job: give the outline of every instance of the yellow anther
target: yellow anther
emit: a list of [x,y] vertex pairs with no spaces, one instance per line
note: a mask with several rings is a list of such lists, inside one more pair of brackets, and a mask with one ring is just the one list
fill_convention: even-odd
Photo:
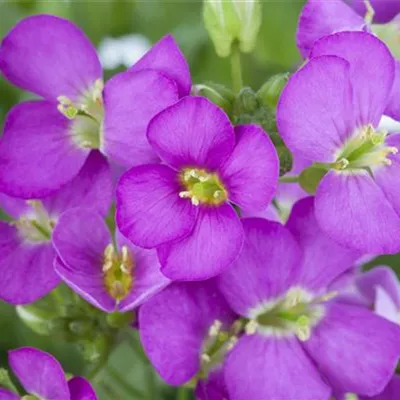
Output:
[[253,320],[251,320],[246,324],[245,329],[245,331],[247,335],[252,335],[256,333],[259,325],[258,325],[257,321]]
[[202,362],[207,364],[208,363],[212,360],[211,359],[209,355],[205,353],[203,353],[202,355],[201,353],[201,358]]
[[215,337],[220,333],[222,326],[222,322],[216,319],[209,329],[209,336],[214,337]]
[[232,336],[229,340],[227,345],[227,349],[228,351],[232,350],[237,343],[238,342],[238,338],[236,336]]

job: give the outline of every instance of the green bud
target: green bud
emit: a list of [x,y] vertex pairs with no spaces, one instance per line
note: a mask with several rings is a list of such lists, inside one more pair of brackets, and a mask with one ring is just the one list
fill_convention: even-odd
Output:
[[109,353],[110,349],[110,342],[105,335],[98,335],[92,340],[86,340],[79,342],[79,348],[83,358],[88,362],[94,364],[107,357]]
[[16,310],[17,314],[24,324],[39,335],[50,335],[51,333],[49,326],[49,321],[56,317],[56,313],[51,311],[42,309],[34,304],[30,304],[32,305],[18,306],[17,305]]
[[114,313],[107,314],[107,315],[106,319],[109,326],[113,328],[119,329],[130,325],[134,322],[135,318],[135,314],[133,312],[129,312],[125,313],[114,312]]
[[9,373],[6,369],[2,368],[0,368],[0,387],[10,390],[16,393],[17,393],[17,390],[9,375]]
[[287,148],[287,147],[283,145],[280,145],[276,147],[280,163],[280,168],[279,175],[282,176],[286,174],[287,172],[291,171],[293,163],[293,158],[291,153]]
[[94,328],[93,324],[91,320],[76,320],[71,322],[70,322],[68,326],[71,333],[79,337],[82,337],[90,335],[93,332]]
[[257,96],[260,102],[264,105],[275,109],[278,103],[281,93],[287,82],[289,78],[289,73],[282,73],[273,76],[268,79],[262,86],[257,93]]
[[326,169],[315,167],[312,166],[303,170],[299,177],[299,185],[308,193],[314,195],[321,180],[326,174],[329,171]]
[[235,97],[233,93],[222,85],[210,83],[206,84],[199,84],[194,86],[192,90],[192,94],[196,96],[201,96],[205,97],[221,108],[222,108],[229,116],[232,110],[232,104]]
[[240,50],[245,53],[251,52],[254,48],[262,20],[262,15],[261,4],[259,0],[204,0],[203,14],[205,25],[216,49],[217,54],[222,57],[228,57],[231,53],[232,44],[237,40]]

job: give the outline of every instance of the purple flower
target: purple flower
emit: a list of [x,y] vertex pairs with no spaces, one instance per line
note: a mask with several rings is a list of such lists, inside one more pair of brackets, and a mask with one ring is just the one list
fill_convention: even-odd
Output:
[[58,256],[55,265],[55,269],[59,276],[74,290],[93,305],[106,312],[120,311],[124,312],[139,306],[153,295],[167,286],[170,281],[161,274],[156,251],[140,249],[135,246],[118,233],[114,241],[102,217],[98,214],[84,208],[68,210],[61,216],[53,233],[53,244]]
[[[53,194],[38,200],[26,200],[12,198],[0,193],[0,203],[3,209],[14,219],[9,223],[0,220],[0,282],[0,299],[15,304],[23,304],[32,302],[43,296],[56,287],[60,280],[53,268],[55,253],[51,241],[52,233],[60,215],[68,209],[84,205],[89,206],[104,216],[108,213],[112,198],[112,180],[109,166],[103,156],[97,152],[92,151],[78,175],[61,189]],[[25,178],[29,181],[29,175]]]
[[229,266],[238,255],[243,241],[243,231],[240,220],[231,204],[255,211],[263,211],[272,199],[276,189],[278,176],[278,158],[272,143],[260,127],[250,125],[233,128],[224,112],[204,98],[196,97],[187,97],[158,114],[149,124],[148,139],[154,150],[164,162],[164,165],[145,165],[133,168],[122,177],[117,188],[117,223],[122,233],[136,245],[146,248],[157,248],[163,273],[172,280],[202,280],[216,275]]
[[283,92],[279,103],[277,116],[279,131],[290,150],[299,154],[327,172],[319,184],[316,192],[315,211],[318,223],[324,232],[342,245],[373,253],[393,253],[400,250],[400,196],[398,192],[400,175],[399,163],[397,154],[400,143],[400,135],[388,136],[377,128],[390,95],[394,77],[394,60],[387,48],[380,40],[365,32],[341,32],[319,40],[314,47],[311,60],[292,77]]
[[354,263],[359,254],[339,246],[321,232],[315,222],[312,197],[301,201],[295,205],[286,228],[277,223],[260,219],[247,219],[243,221],[246,239],[241,254],[232,267],[217,278],[221,290],[232,309],[246,321],[245,333],[228,355],[224,367],[225,380],[230,398],[237,400],[258,399],[329,399],[332,393],[357,393],[367,396],[372,396],[382,391],[391,378],[400,354],[400,328],[363,307],[350,304],[336,298],[338,291],[330,288],[331,283]]
[[[53,356],[43,351],[29,347],[23,347],[9,352],[9,363],[13,372],[28,395],[35,396],[41,399],[62,400],[97,400],[96,394],[88,381],[82,377],[75,377],[67,381],[61,365]],[[10,391],[0,388],[0,400],[19,400],[20,396]]]
[[37,15],[21,20],[4,39],[0,48],[0,70],[9,81],[22,88],[41,96],[43,100],[23,102],[13,108],[6,119],[3,136],[0,142],[0,190],[15,197],[36,198],[50,194],[72,179],[78,173],[92,149],[98,149],[116,163],[128,167],[146,162],[158,162],[158,159],[147,142],[146,135],[147,124],[153,116],[185,95],[189,94],[191,84],[188,65],[172,37],[168,35],[162,39],[128,71],[117,75],[103,86],[101,65],[95,49],[80,29],[66,20],[51,15]]
[[223,369],[222,367],[211,372],[206,380],[200,381],[197,386],[195,392],[197,400],[229,400],[228,393],[224,378]]
[[154,367],[163,379],[171,385],[181,385],[194,378],[201,380],[206,379],[211,372],[210,382],[200,382],[198,390],[200,391],[209,384],[213,385],[214,378],[218,379],[217,374],[226,353],[234,343],[231,339],[230,334],[235,328],[233,324],[235,316],[216,287],[214,279],[202,282],[174,283],[139,308],[140,337],[146,353]]
[[[386,23],[391,21],[400,11],[400,2],[397,0],[369,0],[372,7],[374,11],[374,22],[381,23]],[[359,15],[363,16],[367,13],[366,2],[363,0],[347,0],[350,6],[359,13]]]

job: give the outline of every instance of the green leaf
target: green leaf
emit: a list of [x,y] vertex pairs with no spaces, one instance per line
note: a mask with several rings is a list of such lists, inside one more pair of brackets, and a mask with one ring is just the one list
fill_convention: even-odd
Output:
[[311,194],[315,194],[317,187],[321,180],[326,174],[328,170],[320,168],[314,167],[310,167],[304,170],[303,170],[299,177],[299,182],[301,186],[307,193]]

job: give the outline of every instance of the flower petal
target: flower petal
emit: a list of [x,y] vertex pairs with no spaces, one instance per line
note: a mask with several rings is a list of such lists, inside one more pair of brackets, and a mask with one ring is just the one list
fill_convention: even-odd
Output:
[[215,400],[228,399],[228,395],[227,388],[225,383],[224,374],[223,368],[219,368],[212,371],[208,376],[206,380],[200,380],[197,385],[195,392],[196,398],[198,400]]
[[76,207],[89,207],[94,211],[104,216],[107,214],[111,205],[114,191],[110,166],[107,161],[101,153],[97,151],[92,151],[89,155],[78,175],[53,194],[41,199],[48,213],[52,216],[58,216],[64,211]]
[[363,307],[336,303],[332,303],[327,310],[327,314],[318,325],[314,328],[310,339],[303,344],[304,347],[316,364],[318,368],[330,383],[336,392],[352,392],[361,395],[373,396],[381,392],[392,377],[400,355],[400,327],[376,315]]
[[161,272],[156,249],[143,249],[134,245],[120,233],[117,230],[116,238],[119,248],[127,246],[134,258],[133,279],[133,285],[131,290],[127,297],[121,301],[118,308],[120,312],[123,312],[131,310],[139,306],[145,302],[151,297],[162,290],[169,285],[170,281]]
[[185,58],[172,35],[166,35],[159,41],[137,62],[128,70],[137,72],[146,69],[150,69],[158,71],[175,81],[178,87],[180,97],[189,95],[191,88],[191,78],[188,64]]
[[15,305],[30,303],[37,300],[49,292],[57,286],[60,281],[52,267],[55,253],[50,242],[36,244],[23,241],[15,227],[0,221],[0,299]]
[[0,192],[0,208],[8,215],[14,219],[18,219],[21,216],[30,212],[33,209],[29,205],[26,200],[19,198],[12,197]]
[[400,120],[400,104],[399,100],[400,96],[400,61],[395,61],[395,77],[390,98],[387,105],[386,109],[384,112],[384,114],[389,116],[398,121]]
[[4,132],[0,142],[0,190],[12,196],[30,199],[43,197],[53,192],[76,176],[84,163],[89,151],[81,149],[75,146],[68,131],[69,127],[68,121],[57,109],[55,103],[43,101],[28,101],[15,106],[9,113],[5,123]]
[[319,40],[315,45],[312,52],[311,57],[317,57],[329,55],[337,56],[342,58],[349,62],[350,66],[350,79],[353,90],[354,99],[353,110],[358,126],[370,124],[377,126],[388,103],[389,97],[391,93],[395,75],[395,62],[389,50],[383,42],[373,35],[365,32],[340,32],[325,37]]
[[[229,195],[229,200],[248,210],[261,211],[265,210],[276,192],[279,174],[279,160],[275,148],[266,133],[259,127],[255,125],[243,125],[235,128],[236,138],[236,145],[231,155],[221,168],[221,176],[223,181],[227,188]],[[253,161],[249,164],[249,157]]]
[[97,400],[96,394],[91,385],[89,381],[82,377],[74,377],[68,381],[68,385],[70,392],[70,400]]
[[[386,23],[391,21],[400,11],[400,5],[398,1],[388,0],[370,0],[370,3],[374,10],[374,23]],[[350,0],[349,4],[362,16],[365,16],[367,12],[366,5],[364,0]]]
[[180,188],[176,172],[164,165],[146,165],[133,168],[123,175],[117,187],[117,213],[116,218],[118,227],[122,234],[135,244],[145,248],[152,248],[173,240],[187,236],[192,230],[196,220],[197,208],[188,201],[179,197]]
[[233,128],[226,114],[214,104],[202,97],[186,97],[158,114],[150,123],[148,129],[148,140],[159,157],[172,167],[179,168],[191,166],[198,166],[213,170],[218,168],[231,154],[235,145],[235,136]]
[[314,197],[308,197],[297,202],[294,206],[286,226],[297,240],[302,248],[304,257],[303,258],[301,271],[299,281],[307,287],[316,291],[327,287],[337,278],[347,270],[353,267],[362,254],[358,251],[349,249],[339,245],[320,230],[314,215]]
[[156,114],[177,101],[179,97],[175,83],[159,72],[146,70],[139,72],[127,72],[119,74],[107,82],[104,91],[105,119],[104,123],[102,151],[110,157],[112,161],[124,166],[130,167],[143,164],[158,162],[158,158],[148,142],[146,132],[149,122]]
[[344,246],[375,254],[382,253],[397,253],[400,249],[400,219],[385,196],[367,172],[360,172],[347,174],[330,171],[322,180],[317,190],[315,201],[315,216],[322,230],[335,241]]
[[165,381],[171,385],[180,385],[190,380],[199,370],[204,341],[211,326],[217,320],[228,326],[233,322],[234,316],[223,298],[218,291],[213,281],[195,283],[177,283],[173,284],[141,306],[139,310],[139,319],[141,340],[146,353],[154,367]]
[[19,400],[20,398],[18,395],[13,392],[0,387],[0,400]]
[[336,32],[343,31],[363,30],[366,25],[364,19],[348,6],[344,1],[340,0],[320,1],[322,0],[308,0],[301,13],[297,31],[297,45],[301,53],[304,58],[308,57],[312,49],[315,42],[322,37]]
[[217,275],[230,266],[238,256],[243,243],[243,230],[242,225],[234,209],[228,203],[217,207],[199,207],[199,212],[196,224],[192,233],[186,238],[162,245],[157,249],[159,258],[162,266],[161,270],[164,275],[173,280],[195,281],[207,279]]
[[26,391],[30,394],[36,395],[41,398],[55,400],[65,400],[70,398],[70,394],[63,370],[59,362],[50,354],[34,348],[28,347],[23,347],[9,352],[9,363],[13,371]]
[[115,301],[108,293],[104,285],[102,268],[104,261],[104,252],[108,244],[112,243],[112,239],[103,218],[99,215],[83,208],[76,208],[65,212],[61,216],[53,232],[53,244],[59,258],[55,261],[55,270],[59,275],[69,286],[93,305],[107,312],[115,310]]
[[260,400],[309,399],[328,400],[331,390],[319,374],[317,370],[296,339],[266,337],[255,335],[242,337],[227,358],[225,366],[225,378],[228,389],[229,397],[236,400]]
[[245,241],[240,255],[231,267],[217,278],[221,291],[234,311],[242,315],[247,315],[248,311],[268,299],[279,296],[289,288],[296,281],[297,269],[300,264],[302,255],[299,246],[290,232],[278,223],[256,218],[242,219],[245,236]]
[[52,15],[36,15],[24,19],[15,26],[3,40],[0,50],[0,69],[7,79],[17,86],[30,91],[50,100],[54,100],[61,95],[76,99],[83,95],[93,84],[96,80],[102,78],[102,68],[94,47],[80,29],[67,20]]
[[278,129],[284,141],[291,151],[313,161],[323,161],[330,162],[334,161],[335,153],[341,147],[345,140],[352,132],[354,127],[352,107],[352,93],[349,78],[349,64],[343,59],[332,56],[318,57],[311,60],[295,74],[291,78],[283,91],[278,105],[277,114]]

